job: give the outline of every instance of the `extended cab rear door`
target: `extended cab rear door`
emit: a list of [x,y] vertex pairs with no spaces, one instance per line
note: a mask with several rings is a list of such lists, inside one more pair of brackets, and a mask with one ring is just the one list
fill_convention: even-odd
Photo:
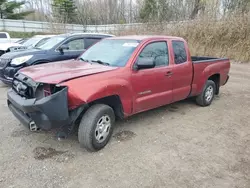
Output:
[[173,72],[172,76],[173,86],[173,102],[182,100],[186,98],[187,98],[190,93],[191,89],[191,85],[193,76],[193,67],[192,62],[189,57],[191,57],[190,56],[186,42],[179,40],[172,40],[171,50],[172,54],[173,64]]
[[169,56],[168,45],[166,39],[161,41],[153,41],[145,44],[141,51],[139,53],[137,57],[133,67],[136,67],[136,62],[141,58],[154,57],[156,66],[153,68],[148,68],[136,70],[134,69],[132,73],[131,81],[134,93],[134,108],[133,113],[137,113],[143,111],[167,104],[172,102],[172,84],[171,69],[172,69],[169,65]]

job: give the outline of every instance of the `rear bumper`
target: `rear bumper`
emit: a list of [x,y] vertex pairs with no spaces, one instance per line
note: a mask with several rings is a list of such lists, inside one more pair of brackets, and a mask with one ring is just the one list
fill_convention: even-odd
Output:
[[65,88],[60,91],[50,96],[48,96],[39,100],[33,99],[25,99],[18,95],[14,90],[10,89],[7,94],[7,100],[8,106],[10,110],[13,114],[24,126],[29,127],[31,122],[35,123],[38,128],[45,130],[49,130],[63,127],[69,125],[71,121],[69,114],[67,99],[67,88]]

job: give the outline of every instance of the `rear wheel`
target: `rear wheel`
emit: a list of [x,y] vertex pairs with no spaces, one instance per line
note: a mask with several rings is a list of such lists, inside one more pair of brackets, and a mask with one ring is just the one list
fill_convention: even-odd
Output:
[[214,98],[216,91],[216,86],[214,82],[215,81],[210,80],[207,80],[207,81],[203,89],[202,93],[198,96],[197,95],[196,102],[197,104],[201,106],[209,106],[212,102]]
[[110,106],[102,104],[96,104],[91,107],[87,110],[83,116],[79,126],[78,133],[78,139],[80,143],[81,147],[85,148],[89,151],[97,151],[105,147],[111,137],[115,120],[115,115],[113,110]]

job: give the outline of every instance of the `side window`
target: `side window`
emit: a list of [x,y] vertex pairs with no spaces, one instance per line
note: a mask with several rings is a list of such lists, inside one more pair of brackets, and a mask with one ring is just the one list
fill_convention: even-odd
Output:
[[181,64],[187,61],[187,56],[185,48],[184,42],[180,41],[173,41],[172,43],[174,52],[175,64]]
[[66,51],[77,51],[84,50],[85,48],[84,43],[84,39],[82,38],[80,39],[75,39],[70,41],[66,43],[68,45],[69,49]]
[[102,39],[98,38],[86,38],[85,41],[85,49],[86,49],[91,46]]
[[6,34],[4,33],[0,33],[0,38],[8,38]]
[[142,51],[139,56],[139,58],[153,57],[155,60],[156,67],[158,66],[162,66],[170,64],[169,63],[169,59],[167,43],[165,42],[155,42],[147,45]]

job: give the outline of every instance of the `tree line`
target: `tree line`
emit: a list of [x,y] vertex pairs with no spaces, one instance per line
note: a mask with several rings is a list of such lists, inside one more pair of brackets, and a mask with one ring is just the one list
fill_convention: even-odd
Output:
[[219,19],[228,15],[236,14],[236,15],[248,13],[250,9],[250,0],[170,0],[28,0],[24,1],[6,0],[0,0],[0,15],[2,19],[24,19],[42,21],[49,21],[65,23],[85,24],[115,24],[130,23],[147,22],[152,21],[152,22],[175,21],[194,19],[204,16],[213,19]]

